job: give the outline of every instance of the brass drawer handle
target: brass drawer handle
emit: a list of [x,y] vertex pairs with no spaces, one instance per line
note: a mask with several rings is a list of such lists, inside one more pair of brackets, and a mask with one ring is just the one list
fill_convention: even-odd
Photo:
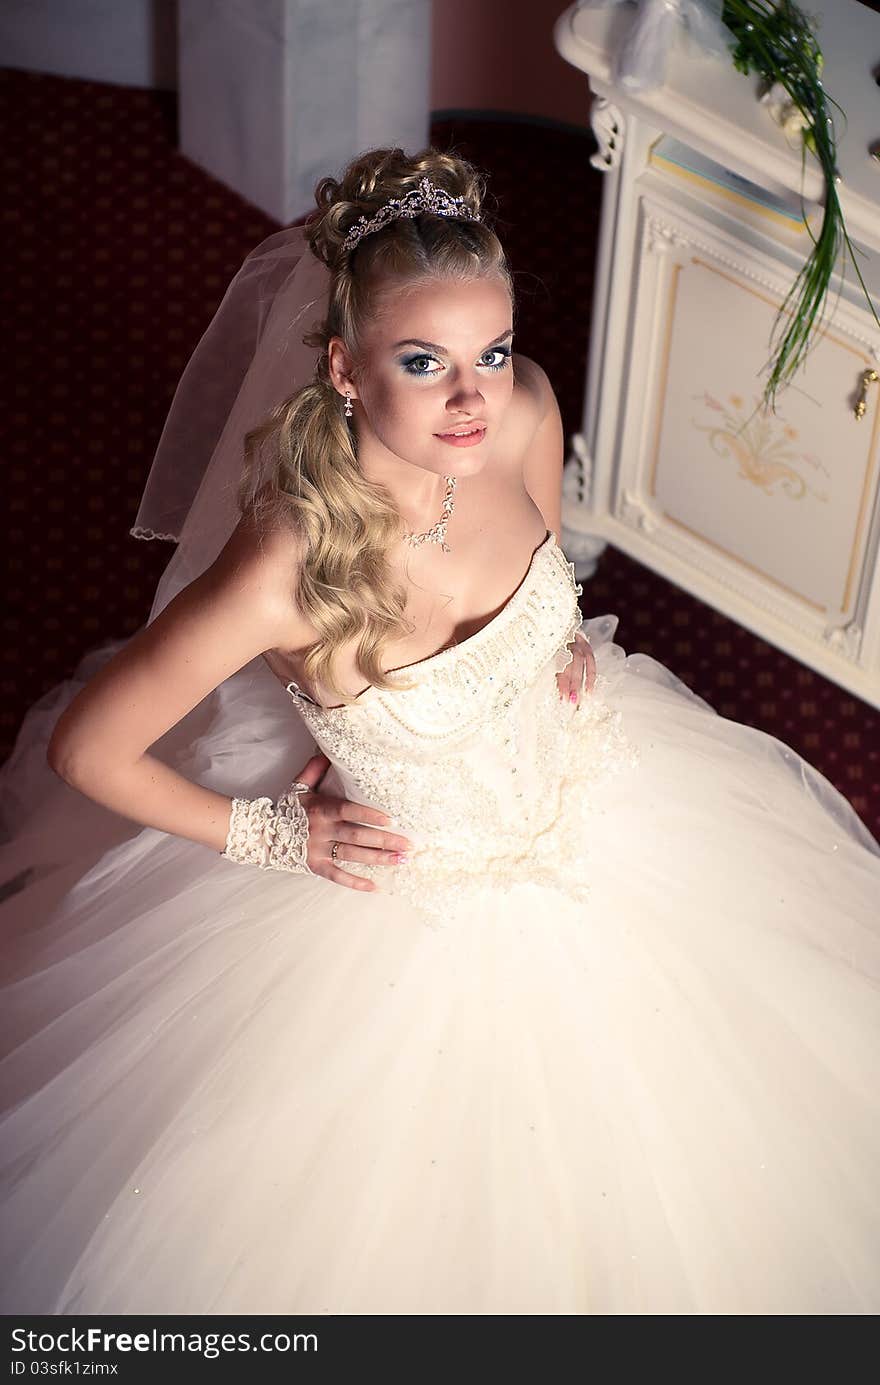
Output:
[[855,406],[854,412],[856,420],[861,420],[865,413],[866,409],[866,397],[868,384],[878,380],[878,373],[872,367],[863,371],[861,379],[861,391],[860,396]]

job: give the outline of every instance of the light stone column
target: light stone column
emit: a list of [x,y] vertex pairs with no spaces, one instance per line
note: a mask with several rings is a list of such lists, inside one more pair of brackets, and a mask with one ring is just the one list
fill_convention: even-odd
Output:
[[315,183],[324,175],[338,173],[355,154],[377,146],[399,146],[412,153],[428,144],[430,128],[431,0],[179,0],[180,152],[282,224],[296,219],[312,208]]

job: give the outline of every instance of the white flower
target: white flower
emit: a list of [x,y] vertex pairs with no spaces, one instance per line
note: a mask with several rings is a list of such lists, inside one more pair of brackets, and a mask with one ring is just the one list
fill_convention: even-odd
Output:
[[781,123],[781,111],[790,101],[789,95],[783,83],[774,82],[763,94],[760,98],[761,103],[767,105],[771,115]]
[[783,83],[775,82],[760,98],[761,103],[766,105],[770,114],[782,128],[786,135],[797,135],[810,126],[810,122],[790,96]]
[[785,117],[782,127],[784,131],[787,135],[795,135],[808,127],[810,122],[798,108],[792,104],[789,112]]

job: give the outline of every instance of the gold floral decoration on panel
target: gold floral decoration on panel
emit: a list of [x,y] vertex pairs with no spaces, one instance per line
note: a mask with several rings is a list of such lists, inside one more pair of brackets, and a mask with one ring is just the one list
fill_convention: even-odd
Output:
[[795,446],[799,436],[797,429],[766,413],[753,412],[749,418],[744,418],[745,402],[740,394],[731,393],[725,403],[708,392],[693,397],[721,416],[718,421],[704,424],[692,419],[694,429],[708,435],[709,444],[717,456],[735,459],[741,477],[770,495],[780,491],[791,499],[799,500],[810,494],[821,503],[828,503],[829,492],[817,488],[803,472],[810,469],[827,477],[831,473],[816,454]]

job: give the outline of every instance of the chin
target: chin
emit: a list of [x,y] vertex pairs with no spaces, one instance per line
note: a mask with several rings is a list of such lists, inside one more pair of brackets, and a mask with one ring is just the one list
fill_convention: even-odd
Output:
[[461,479],[479,474],[486,467],[487,459],[485,455],[478,457],[474,454],[478,449],[447,449],[451,454],[449,463],[438,468],[435,463],[430,469],[436,471],[441,475],[454,477]]

